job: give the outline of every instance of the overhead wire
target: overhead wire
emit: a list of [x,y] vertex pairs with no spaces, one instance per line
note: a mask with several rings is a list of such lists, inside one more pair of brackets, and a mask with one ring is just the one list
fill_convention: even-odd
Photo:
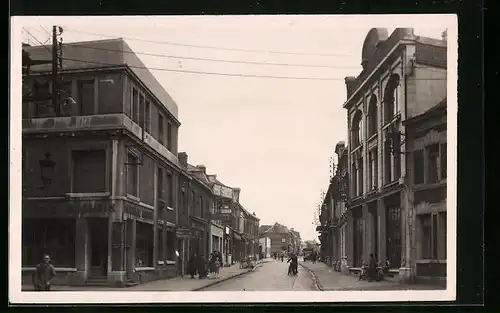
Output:
[[[344,78],[324,77],[304,77],[286,76],[264,75],[251,74],[233,73],[227,73],[204,71],[185,70],[177,69],[173,69],[154,67],[138,66],[126,64],[120,64],[104,62],[86,60],[64,57],[63,60],[90,64],[110,66],[126,65],[130,68],[134,68],[139,69],[155,71],[162,71],[193,74],[205,75],[228,76],[238,77],[255,78],[269,78],[280,79],[303,80],[333,81],[337,81],[339,80],[344,81]],[[38,40],[37,38],[24,28],[23,28],[32,38],[52,53],[52,50]],[[447,78],[426,78],[420,80],[444,80]]]
[[[322,53],[302,52],[292,52],[269,50],[244,49],[213,46],[179,43],[171,41],[165,41],[153,40],[135,37],[129,37],[119,36],[121,38],[129,40],[145,42],[168,45],[189,47],[196,48],[209,49],[240,52],[261,53],[292,55],[317,56],[329,57],[350,56],[350,54],[326,54]],[[94,36],[108,38],[117,38],[114,36],[91,32],[82,31],[73,29],[70,27],[64,26],[65,31],[67,28],[70,32]]]

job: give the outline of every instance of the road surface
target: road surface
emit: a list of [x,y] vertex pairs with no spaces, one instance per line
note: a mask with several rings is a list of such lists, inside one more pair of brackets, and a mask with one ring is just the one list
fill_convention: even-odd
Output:
[[276,261],[265,262],[254,271],[203,289],[200,291],[290,291],[294,290],[301,291],[307,291],[316,290],[315,284],[309,272],[305,269],[299,266],[299,271],[297,276],[287,276],[288,264],[286,262]]

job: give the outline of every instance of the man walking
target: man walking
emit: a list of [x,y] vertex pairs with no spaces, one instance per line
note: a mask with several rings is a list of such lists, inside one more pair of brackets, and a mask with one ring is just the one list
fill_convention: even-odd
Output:
[[51,264],[49,255],[45,253],[44,257],[43,262],[37,265],[33,277],[33,284],[36,291],[50,291],[51,287],[51,280],[56,274],[54,266]]

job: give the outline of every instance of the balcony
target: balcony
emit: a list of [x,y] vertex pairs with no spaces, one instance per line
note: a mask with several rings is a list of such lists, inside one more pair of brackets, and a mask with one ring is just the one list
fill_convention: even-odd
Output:
[[[126,130],[139,139],[142,138],[142,128],[127,116],[121,113],[119,114],[106,114],[82,116],[66,116],[24,119],[22,121],[22,128],[23,134],[41,134],[46,133],[69,132],[108,130]],[[148,133],[144,132],[144,143],[164,157],[173,164],[178,165],[177,157]]]

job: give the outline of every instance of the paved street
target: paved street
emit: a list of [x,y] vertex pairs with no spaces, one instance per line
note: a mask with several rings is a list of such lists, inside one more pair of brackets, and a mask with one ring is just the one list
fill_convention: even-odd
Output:
[[301,291],[307,291],[316,290],[314,282],[309,272],[304,269],[299,267],[299,272],[297,276],[287,276],[288,264],[285,262],[272,260],[272,261],[265,263],[253,272],[237,277],[203,289],[203,291],[290,291],[294,290]]
[[334,271],[334,270],[323,263],[319,262],[313,264],[312,262],[301,262],[300,265],[303,269],[303,271],[308,270],[314,273],[315,276],[321,289],[325,291],[341,290],[345,291],[352,290],[412,290],[439,290],[444,288],[433,285],[418,285],[414,284],[410,285],[404,285],[399,283],[397,279],[393,278],[378,282],[369,282],[365,280],[360,280],[356,277],[351,275],[346,275],[342,273]]

